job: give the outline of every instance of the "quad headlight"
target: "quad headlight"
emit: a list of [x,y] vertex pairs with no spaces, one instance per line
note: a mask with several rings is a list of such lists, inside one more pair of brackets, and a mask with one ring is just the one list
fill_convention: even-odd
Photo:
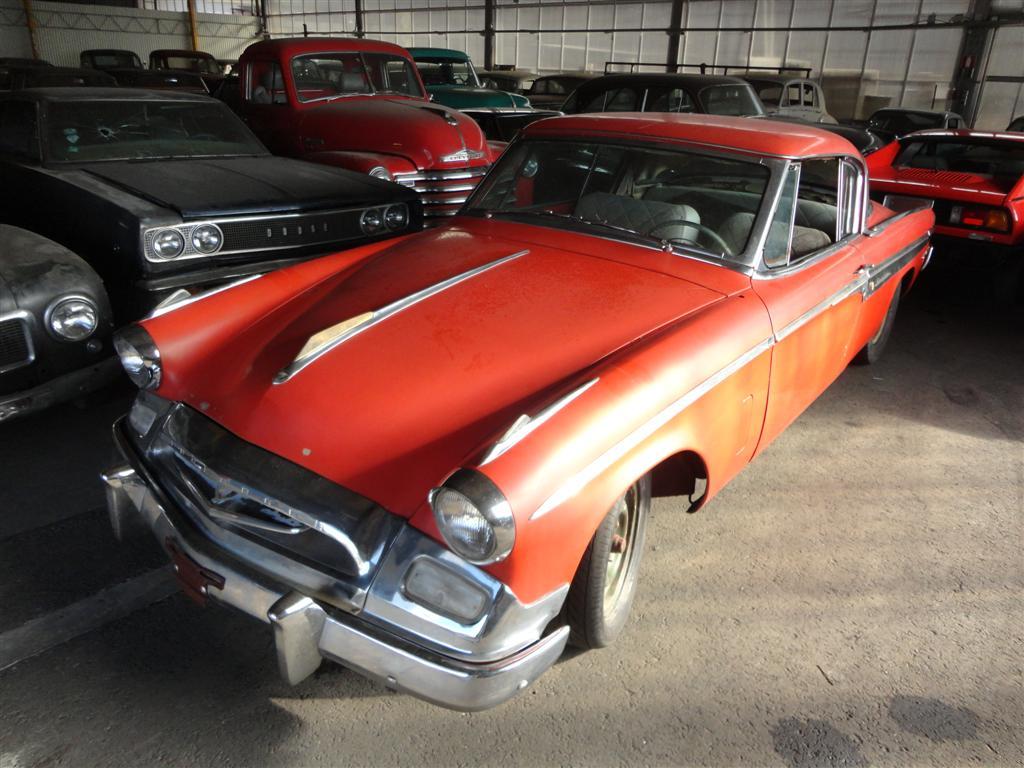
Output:
[[173,259],[180,255],[183,251],[185,246],[185,241],[184,237],[178,230],[172,229],[165,229],[158,232],[152,240],[152,247],[154,255],[158,258],[168,260]]
[[382,209],[376,208],[372,208],[364,211],[360,217],[360,227],[365,234],[370,235],[378,234],[384,230],[384,214]]
[[440,532],[451,550],[471,563],[482,565],[498,562],[508,556],[515,541],[515,524],[510,505],[502,493],[488,477],[474,470],[460,469],[430,495],[430,503]]
[[191,234],[191,241],[194,249],[199,252],[208,255],[217,252],[221,247],[223,243],[223,234],[219,227],[213,224],[206,224],[196,227]]
[[49,330],[56,338],[67,341],[81,341],[91,336],[99,326],[99,311],[95,303],[89,298],[82,296],[69,296],[56,301],[46,312],[46,323]]
[[385,210],[384,219],[387,228],[394,231],[406,227],[409,221],[409,213],[406,204],[396,204],[390,206]]
[[140,325],[130,325],[114,334],[113,344],[124,370],[135,385],[144,390],[151,390],[159,387],[162,375],[160,353],[149,333]]

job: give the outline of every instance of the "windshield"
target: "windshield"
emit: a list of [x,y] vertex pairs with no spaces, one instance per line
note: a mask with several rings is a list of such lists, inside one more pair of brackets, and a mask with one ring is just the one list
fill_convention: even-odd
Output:
[[171,69],[191,71],[207,74],[220,74],[220,68],[215,59],[210,58],[190,56],[168,56],[165,60],[165,68]]
[[896,167],[924,168],[934,170],[953,171],[997,177],[1004,177],[1014,180],[1024,175],[1024,142],[969,139],[938,139],[911,140],[904,143],[894,163]]
[[252,155],[264,155],[267,151],[230,110],[220,103],[126,100],[94,101],[70,100],[48,103],[44,135],[47,160],[53,162],[74,162]]
[[423,81],[428,87],[432,85],[451,85],[473,87],[479,87],[480,83],[470,61],[459,61],[443,58],[422,57],[415,60]]
[[746,248],[757,212],[761,207],[770,174],[768,168],[752,160],[725,158],[689,151],[630,145],[542,140],[527,140],[514,145],[505,153],[468,204],[467,211],[528,220],[542,225],[575,227],[603,237],[616,236],[658,245],[665,244],[727,258],[740,255]]
[[723,84],[710,86],[701,90],[700,96],[705,111],[709,114],[732,116],[755,116],[764,114],[763,107],[754,92],[748,84]]
[[389,54],[348,52],[306,55],[293,58],[291,64],[293,77],[299,100],[305,102],[336,98],[348,95],[379,93],[391,93],[419,97],[424,95],[411,63],[403,57]]
[[142,65],[140,59],[136,54],[129,52],[108,52],[106,53],[96,53],[88,54],[88,63],[95,68],[104,69],[126,68],[135,69],[141,69]]

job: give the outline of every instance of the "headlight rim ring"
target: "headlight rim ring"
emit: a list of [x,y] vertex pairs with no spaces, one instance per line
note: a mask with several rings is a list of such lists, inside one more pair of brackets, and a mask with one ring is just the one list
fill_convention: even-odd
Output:
[[[46,331],[52,338],[64,343],[75,343],[86,341],[94,336],[100,328],[101,318],[100,303],[90,296],[82,293],[72,293],[58,296],[49,303],[44,311],[43,318],[43,325]],[[90,305],[95,316],[95,323],[93,328],[85,335],[79,338],[70,338],[55,331],[52,325],[53,314],[61,305],[70,301],[80,301]]]

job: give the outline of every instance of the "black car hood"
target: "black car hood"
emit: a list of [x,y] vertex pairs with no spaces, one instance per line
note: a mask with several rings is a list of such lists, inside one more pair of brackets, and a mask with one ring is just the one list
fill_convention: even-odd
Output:
[[274,156],[257,157],[110,162],[82,164],[79,169],[157,204],[176,210],[185,220],[214,216],[284,212],[336,208],[411,199],[414,194],[396,185],[350,171]]

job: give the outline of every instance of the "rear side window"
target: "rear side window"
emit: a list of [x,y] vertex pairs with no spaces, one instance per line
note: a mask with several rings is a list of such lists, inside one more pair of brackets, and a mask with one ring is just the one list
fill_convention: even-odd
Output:
[[695,111],[695,104],[687,91],[677,88],[652,88],[647,91],[645,102],[644,111],[649,112],[690,113]]
[[288,100],[281,69],[277,62],[265,61],[253,61],[249,68],[249,75],[246,92],[247,100],[255,104],[286,104]]
[[0,153],[9,154],[33,160],[40,160],[37,114],[34,103],[21,101],[0,102]]

